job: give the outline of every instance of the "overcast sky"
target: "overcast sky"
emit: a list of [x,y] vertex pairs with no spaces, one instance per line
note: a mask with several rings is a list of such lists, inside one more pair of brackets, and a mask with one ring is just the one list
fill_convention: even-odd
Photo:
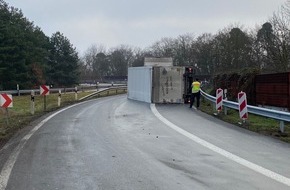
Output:
[[57,31],[61,32],[66,36],[81,55],[93,44],[104,45],[107,49],[121,45],[129,45],[135,47],[145,48],[164,37],[171,37],[175,38],[182,34],[192,33],[197,36],[203,33],[210,33],[215,34],[220,30],[232,24],[238,24],[244,26],[244,28],[255,28],[256,25],[261,25],[269,19],[287,0],[145,0],[42,0],[3,0],[11,6],[21,9],[25,17],[41,28],[48,37]]

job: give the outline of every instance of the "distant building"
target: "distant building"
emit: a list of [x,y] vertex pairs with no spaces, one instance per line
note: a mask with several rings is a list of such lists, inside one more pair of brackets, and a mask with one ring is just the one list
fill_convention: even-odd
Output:
[[144,64],[144,66],[173,66],[173,59],[169,57],[167,58],[158,58],[152,57],[148,58],[150,57],[145,57]]

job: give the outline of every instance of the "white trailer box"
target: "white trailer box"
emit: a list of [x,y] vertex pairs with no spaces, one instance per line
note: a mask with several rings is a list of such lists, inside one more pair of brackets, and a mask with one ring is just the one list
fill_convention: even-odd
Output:
[[145,102],[151,103],[152,85],[152,67],[132,67],[128,68],[128,79],[127,94],[129,99],[137,100]]
[[154,66],[152,67],[148,66],[145,67],[132,67],[128,69],[128,98],[131,99],[142,101],[150,103],[183,103],[183,90],[184,88],[183,79],[184,67],[164,66]]

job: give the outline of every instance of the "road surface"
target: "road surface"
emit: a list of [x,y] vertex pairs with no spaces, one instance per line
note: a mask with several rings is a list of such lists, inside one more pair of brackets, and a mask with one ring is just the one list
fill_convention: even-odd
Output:
[[151,190],[155,189],[174,190],[210,189],[219,190],[283,189],[290,189],[290,145],[274,139],[250,132],[246,130],[223,122],[194,109],[190,109],[185,105],[176,104],[152,105],[136,101],[128,100],[126,95],[120,95],[93,100],[69,107],[41,118],[16,136],[0,151],[0,190],[53,190],[57,189],[74,190],[114,189]]

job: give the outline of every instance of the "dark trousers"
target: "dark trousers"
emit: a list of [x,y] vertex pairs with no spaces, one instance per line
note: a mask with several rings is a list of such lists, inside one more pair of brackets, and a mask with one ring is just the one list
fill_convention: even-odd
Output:
[[200,92],[196,92],[198,93],[193,93],[191,94],[190,103],[190,109],[192,107],[195,101],[195,97],[196,99],[196,107],[198,108],[200,104]]

